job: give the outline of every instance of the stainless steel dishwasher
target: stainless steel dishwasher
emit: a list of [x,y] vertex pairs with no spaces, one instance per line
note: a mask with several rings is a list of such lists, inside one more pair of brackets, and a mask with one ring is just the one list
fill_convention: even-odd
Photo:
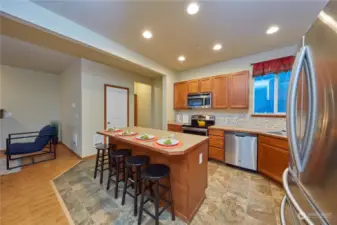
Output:
[[252,134],[235,132],[237,133],[229,133],[225,132],[225,162],[229,164],[248,169],[256,171],[257,169],[257,136]]

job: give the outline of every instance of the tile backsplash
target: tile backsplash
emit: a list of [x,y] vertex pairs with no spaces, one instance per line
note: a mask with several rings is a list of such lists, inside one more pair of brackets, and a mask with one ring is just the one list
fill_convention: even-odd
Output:
[[[214,115],[216,119],[215,125],[223,125],[239,127],[252,128],[268,129],[277,130],[286,130],[286,118],[280,118],[258,117],[253,117],[248,113],[244,112],[234,113],[223,112],[209,111],[201,110],[203,111],[191,110],[184,110],[182,111],[176,111],[176,115],[183,115],[186,117],[187,115],[190,120],[191,115],[199,114],[203,114]],[[181,121],[175,121],[178,122],[183,122]]]

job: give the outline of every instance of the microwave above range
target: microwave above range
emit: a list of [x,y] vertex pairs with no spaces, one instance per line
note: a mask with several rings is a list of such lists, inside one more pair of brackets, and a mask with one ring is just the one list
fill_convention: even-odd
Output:
[[212,94],[210,93],[197,93],[195,94],[188,94],[187,102],[188,106],[188,108],[211,108],[212,104]]

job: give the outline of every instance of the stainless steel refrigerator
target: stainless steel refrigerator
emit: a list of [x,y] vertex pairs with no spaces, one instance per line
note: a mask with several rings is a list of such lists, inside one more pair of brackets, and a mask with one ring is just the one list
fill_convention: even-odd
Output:
[[287,101],[287,127],[290,150],[289,168],[283,173],[283,184],[286,194],[281,204],[280,216],[282,224],[326,224],[333,225],[337,224],[337,1],[330,1],[320,13],[317,19],[311,26],[302,41],[301,47],[297,55],[292,72]]

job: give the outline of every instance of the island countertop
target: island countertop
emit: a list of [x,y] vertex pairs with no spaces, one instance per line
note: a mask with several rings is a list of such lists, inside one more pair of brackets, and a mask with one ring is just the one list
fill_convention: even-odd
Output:
[[187,134],[174,132],[155,129],[150,128],[136,127],[128,127],[120,129],[124,131],[127,130],[135,132],[139,135],[144,134],[148,134],[156,136],[158,139],[170,137],[172,135],[174,135],[174,138],[180,141],[182,144],[176,147],[169,148],[161,147],[157,145],[153,142],[147,141],[143,141],[135,140],[136,135],[132,136],[121,136],[117,134],[120,132],[98,131],[97,133],[118,139],[123,141],[127,143],[138,145],[141,147],[145,147],[152,150],[168,155],[183,155],[187,153],[196,146],[203,143],[209,139],[207,136],[203,136]]
[[[98,134],[106,135],[109,139],[109,143],[117,144],[117,149],[129,149],[132,151],[132,155],[146,155],[150,157],[150,163],[158,163],[167,165],[170,169],[170,177],[174,202],[175,213],[179,218],[188,223],[191,222],[194,216],[197,212],[206,196],[205,193],[208,183],[208,146],[209,144],[208,137],[167,131],[148,128],[136,127],[127,127],[122,129],[123,131],[127,130],[135,132],[139,134],[150,134],[155,136],[158,138],[166,138],[173,134],[176,139],[182,142],[182,144],[175,147],[169,148],[162,147],[156,144],[155,141],[146,141],[136,140],[135,136],[121,136],[117,134],[121,132],[97,131]],[[164,178],[163,182],[168,182]],[[166,193],[164,191],[161,195]]]

